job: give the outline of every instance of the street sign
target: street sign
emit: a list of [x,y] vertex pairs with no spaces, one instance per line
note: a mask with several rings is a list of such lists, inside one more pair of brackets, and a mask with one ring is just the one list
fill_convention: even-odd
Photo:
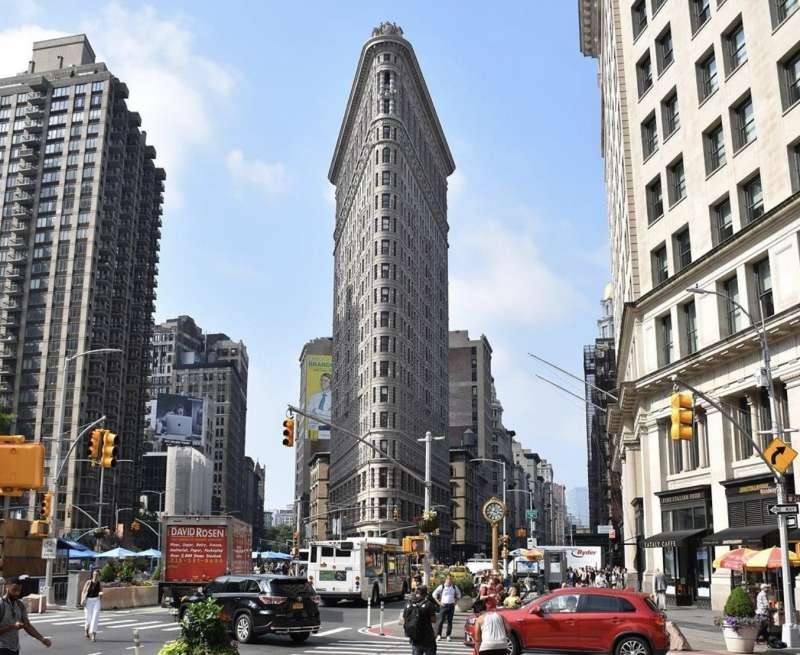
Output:
[[784,514],[793,515],[797,515],[799,512],[797,504],[769,504],[768,509],[769,513],[775,515]]
[[776,470],[782,474],[788,469],[792,462],[799,454],[780,438],[774,438],[764,451],[764,459]]
[[538,518],[538,510],[532,509],[534,510],[526,510],[526,520],[534,520]]
[[600,534],[610,534],[613,529],[613,526],[609,525],[597,525],[597,533]]
[[533,537],[529,537],[527,540],[527,548],[530,549],[537,547],[537,539]]
[[52,560],[56,559],[57,543],[57,538],[45,538],[42,542],[41,558],[45,560]]
[[789,529],[793,529],[797,528],[797,516],[794,516],[790,515],[786,517],[786,522],[788,530]]

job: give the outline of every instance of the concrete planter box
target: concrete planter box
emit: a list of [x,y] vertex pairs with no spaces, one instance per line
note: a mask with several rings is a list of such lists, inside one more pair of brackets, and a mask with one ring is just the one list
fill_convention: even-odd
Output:
[[105,610],[110,609],[122,609],[153,606],[158,605],[158,587],[154,585],[150,586],[134,586],[112,587],[103,587],[101,599],[101,609]]
[[457,607],[458,611],[462,612],[466,612],[470,611],[476,599],[468,596],[462,596],[457,603]]

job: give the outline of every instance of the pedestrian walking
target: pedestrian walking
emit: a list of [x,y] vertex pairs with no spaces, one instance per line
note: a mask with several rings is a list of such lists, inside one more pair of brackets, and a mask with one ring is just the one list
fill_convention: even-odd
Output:
[[508,634],[507,627],[501,614],[495,611],[488,611],[484,601],[478,600],[473,607],[473,611],[478,615],[475,625],[474,638],[474,655],[506,655]]
[[479,600],[483,602],[489,611],[493,611],[497,605],[498,588],[499,579],[487,576],[484,582],[479,589]]
[[656,574],[654,578],[654,589],[656,596],[657,605],[660,610],[666,610],[666,590],[667,586],[666,579],[660,569],[656,569]]
[[433,624],[436,616],[436,609],[434,601],[428,596],[427,587],[419,584],[404,608],[402,616],[404,633],[409,639],[411,647],[411,655],[436,655],[436,638],[434,634]]
[[20,654],[19,631],[24,630],[32,637],[38,640],[48,649],[51,645],[51,640],[41,635],[30,623],[24,604],[21,600],[22,594],[22,582],[27,579],[27,575],[8,577],[5,581],[6,592],[0,601],[0,655],[16,655]]
[[763,640],[765,643],[769,641],[769,629],[772,615],[769,603],[768,592],[771,589],[769,584],[764,583],[760,585],[760,590],[756,598],[756,616],[759,621],[759,630],[757,636],[757,641]]
[[95,568],[92,572],[92,576],[84,585],[81,596],[81,604],[84,610],[85,637],[95,642],[101,606],[102,586],[99,569]]
[[444,582],[437,587],[433,593],[433,599],[438,603],[439,607],[438,617],[435,629],[437,640],[442,638],[442,630],[445,620],[447,623],[446,640],[451,641],[452,625],[456,604],[461,597],[461,590],[453,583],[452,576],[448,574],[445,578]]

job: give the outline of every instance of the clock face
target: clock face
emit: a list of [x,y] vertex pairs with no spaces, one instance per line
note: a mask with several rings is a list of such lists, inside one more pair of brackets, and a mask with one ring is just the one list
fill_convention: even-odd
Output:
[[488,501],[484,506],[483,512],[486,519],[491,522],[494,523],[501,521],[505,513],[505,509],[501,501],[493,499]]

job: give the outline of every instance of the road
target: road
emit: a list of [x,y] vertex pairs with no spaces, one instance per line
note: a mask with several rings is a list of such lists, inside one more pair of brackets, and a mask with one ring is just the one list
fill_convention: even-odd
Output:
[[[178,637],[181,631],[169,611],[159,607],[101,612],[99,632],[96,643],[85,640],[82,610],[59,610],[40,615],[31,615],[31,621],[41,633],[54,641],[50,650],[21,632],[21,655],[48,653],[62,655],[134,655],[133,630],[138,628],[141,644],[139,655],[156,655],[163,644]],[[255,643],[238,646],[242,655],[406,655],[411,652],[406,639],[359,632],[366,626],[366,608],[342,605],[334,608],[321,607],[322,627],[319,634],[311,637],[304,644],[296,644],[286,637],[270,636],[261,638]],[[453,632],[453,642],[441,642],[438,650],[441,655],[468,655],[470,651],[463,646],[460,639],[463,635],[462,622],[456,621]],[[385,622],[396,622],[402,607],[401,601],[386,604]],[[376,626],[379,620],[378,613],[372,612],[371,623]]]

